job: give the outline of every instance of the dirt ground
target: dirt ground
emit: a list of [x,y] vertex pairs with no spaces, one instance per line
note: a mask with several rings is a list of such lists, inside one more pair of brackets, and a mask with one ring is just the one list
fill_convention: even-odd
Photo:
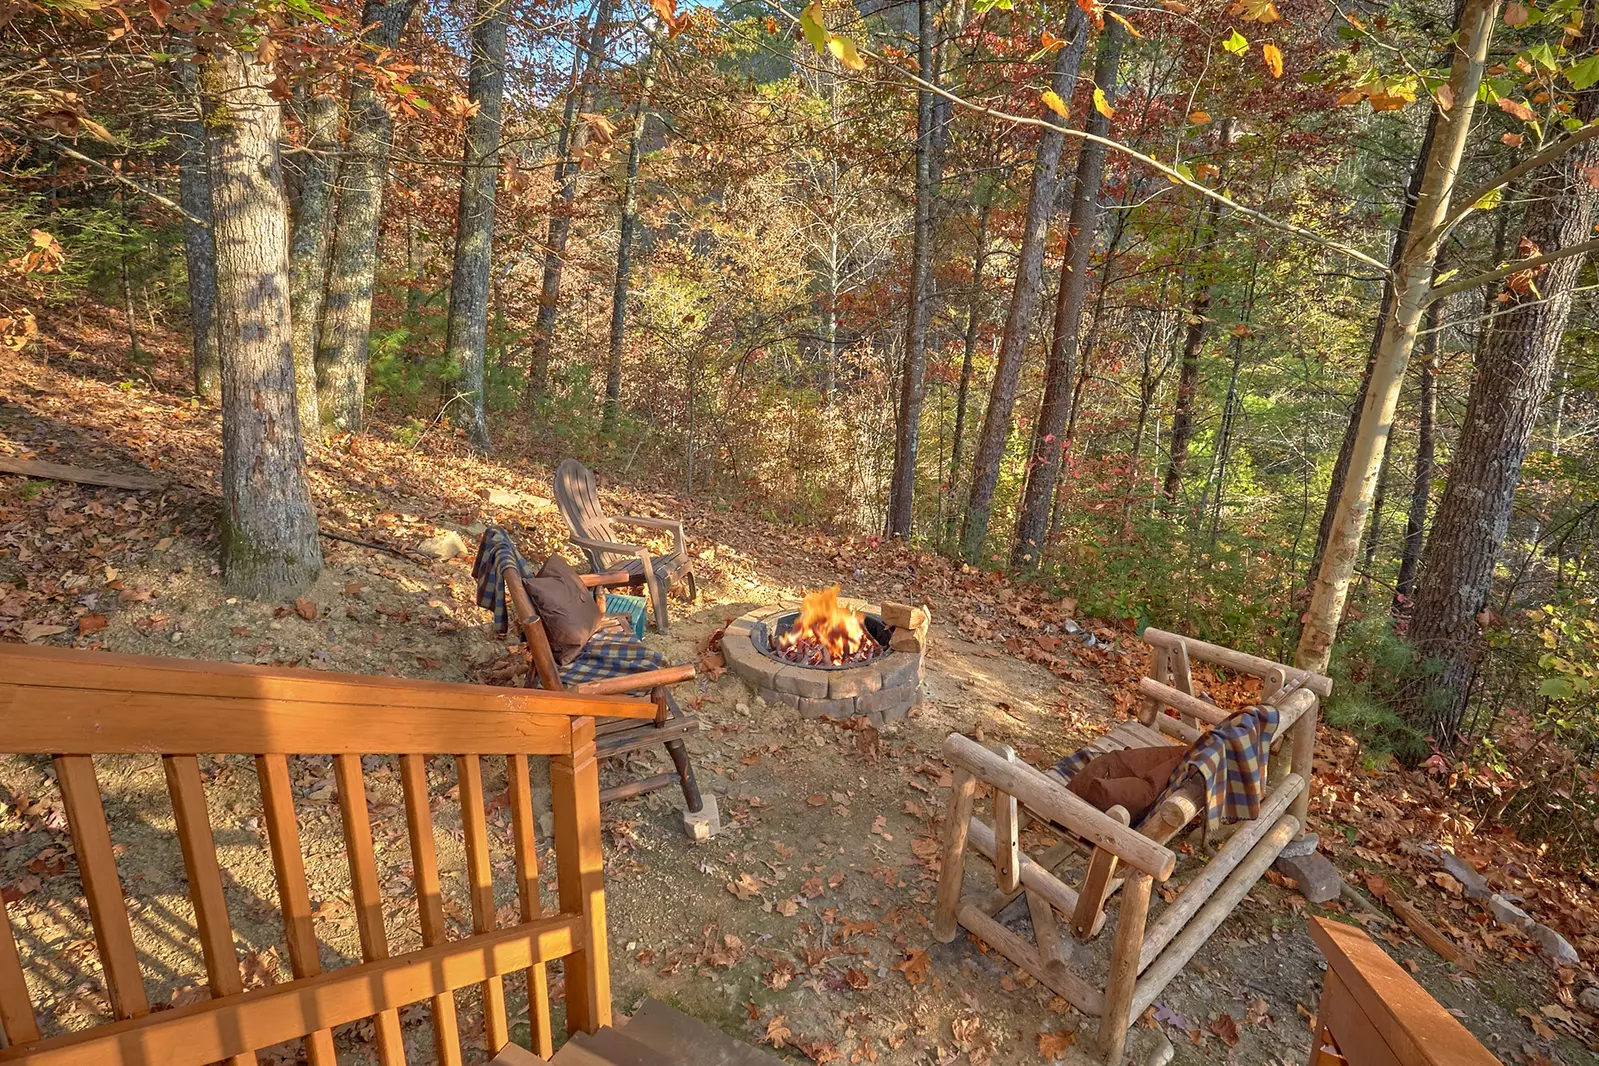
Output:
[[[929,929],[948,773],[936,753],[951,730],[1010,745],[1037,765],[1065,755],[1125,714],[1127,679],[1143,665],[1135,642],[1092,625],[1112,646],[1071,633],[1064,601],[1025,597],[932,559],[863,539],[776,528],[741,513],[607,485],[620,511],[685,515],[703,590],[698,605],[677,604],[672,631],[647,638],[674,661],[700,661],[714,632],[746,609],[794,600],[803,590],[841,581],[847,595],[928,603],[935,618],[924,702],[903,722],[875,734],[763,704],[736,677],[710,669],[678,691],[704,728],[689,744],[702,787],[717,797],[724,830],[709,844],[692,845],[678,827],[681,795],[670,789],[604,809],[612,972],[620,1012],[654,996],[792,1060],[931,1064],[1038,1063],[1078,1032],[1090,1044],[1094,1025],[971,937],[938,945]],[[193,406],[170,379],[131,380],[58,342],[49,368],[24,359],[0,368],[0,453],[158,473],[170,488],[151,495],[0,476],[0,636],[58,645],[450,680],[481,679],[505,653],[474,599],[469,556],[431,562],[326,540],[327,570],[298,605],[238,602],[221,586],[215,562],[215,412]],[[1349,916],[1262,881],[1140,1023],[1168,1035],[1179,1063],[1297,1064],[1306,1060],[1323,967],[1305,931],[1307,914]],[[378,432],[314,452],[311,470],[324,528],[406,549],[444,530],[508,523],[531,555],[558,546],[563,531],[547,500],[547,471],[532,462],[496,464],[437,449],[409,449]],[[55,1032],[106,1016],[86,910],[48,761],[0,757],[0,887],[28,967],[36,1006]],[[108,757],[97,764],[152,1002],[175,1005],[206,994],[170,805],[158,759]],[[1477,979],[1455,971],[1400,928],[1379,938],[1506,1063],[1599,1063],[1568,1028],[1548,1025],[1549,968],[1520,950],[1487,961]],[[240,954],[251,986],[288,975],[253,765],[241,756],[206,757],[201,761]],[[331,765],[325,757],[299,757],[291,767],[325,966],[359,958]],[[369,756],[366,775],[390,937],[398,949],[416,945],[415,909],[395,759]],[[453,933],[470,930],[455,767],[443,757],[429,762],[436,835]],[[485,760],[499,905],[514,906],[502,761]],[[432,1061],[426,1008],[403,1012],[413,1062]],[[369,1023],[339,1034],[351,1062],[371,1061]],[[601,778],[667,765],[663,751],[646,751]],[[482,1036],[473,991],[459,993],[466,1040]],[[1328,795],[1312,808],[1324,835],[1345,833]],[[1075,949],[1089,969],[1102,968],[1109,936]],[[525,994],[515,976],[506,981],[525,1027]],[[92,348],[94,323],[79,326]]]

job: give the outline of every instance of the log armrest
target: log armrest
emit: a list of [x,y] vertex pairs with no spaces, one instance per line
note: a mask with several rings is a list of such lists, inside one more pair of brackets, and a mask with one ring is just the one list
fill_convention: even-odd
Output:
[[685,550],[685,537],[682,520],[678,519],[664,519],[634,516],[614,516],[611,521],[645,528],[666,530],[673,533],[675,544],[675,549],[680,552]]
[[612,571],[603,573],[579,575],[582,584],[588,588],[619,586],[629,585],[633,580],[632,576],[625,571]]
[[945,762],[969,773],[1014,798],[1040,816],[1060,825],[1086,840],[1111,852],[1121,861],[1148,874],[1156,881],[1165,882],[1175,870],[1175,853],[1109,816],[1068,790],[1057,778],[1051,778],[1023,762],[1012,762],[959,733],[951,733],[945,741],[942,753]]
[[696,677],[696,668],[691,663],[657,669],[572,685],[571,691],[587,695],[613,695],[680,683]]

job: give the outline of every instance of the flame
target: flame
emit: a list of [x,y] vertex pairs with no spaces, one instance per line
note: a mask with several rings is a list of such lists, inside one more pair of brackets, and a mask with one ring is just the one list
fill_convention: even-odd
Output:
[[811,653],[820,652],[825,658],[820,659],[820,665],[838,665],[877,647],[876,643],[866,630],[859,615],[838,602],[840,585],[808,593],[803,599],[799,616],[795,623],[777,638],[777,647],[789,657],[804,661],[819,662]]

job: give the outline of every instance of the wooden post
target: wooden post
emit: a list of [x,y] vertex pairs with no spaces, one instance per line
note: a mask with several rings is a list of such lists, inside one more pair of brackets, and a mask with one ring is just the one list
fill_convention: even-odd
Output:
[[1307,820],[1313,774],[1313,761],[1316,733],[1319,715],[1319,699],[1297,719],[1290,732],[1292,751],[1289,770],[1304,779],[1305,785],[1290,807],[1288,812],[1299,820],[1302,834]]
[[568,1035],[582,1031],[592,1033],[612,1022],[608,949],[603,881],[603,857],[600,835],[599,791],[593,718],[573,718],[570,729],[571,754],[552,756],[550,770],[559,902],[563,913],[582,916],[586,944],[564,960]]
[[[1152,663],[1149,677],[1158,683],[1167,684],[1169,677],[1169,650],[1163,645],[1154,645],[1152,655]],[[1154,698],[1146,698],[1137,716],[1145,726],[1153,726],[1162,712],[1162,705]]]
[[[996,879],[999,889],[1008,892],[1015,891],[1020,883],[1021,855],[1019,845],[1019,807],[1016,798],[996,788],[994,792],[994,818]],[[1014,749],[1007,745],[1001,750],[1001,754],[1010,764],[1017,761]]]
[[1132,1017],[1133,998],[1152,887],[1152,876],[1142,871],[1132,871],[1123,885],[1105,997],[1105,1005],[1098,1029],[1098,1042],[1105,1062],[1113,1066],[1121,1066]]
[[945,814],[946,824],[933,931],[935,938],[944,944],[952,941],[956,934],[964,869],[964,857],[976,780],[970,771],[957,767],[953,771],[950,799]]
[[[1090,938],[1098,930],[1100,913],[1110,893],[1118,862],[1114,853],[1104,847],[1096,847],[1091,854],[1089,865],[1072,919],[1073,932],[1081,941]],[[1125,825],[1130,824],[1130,815],[1124,807],[1117,805],[1107,812]]]

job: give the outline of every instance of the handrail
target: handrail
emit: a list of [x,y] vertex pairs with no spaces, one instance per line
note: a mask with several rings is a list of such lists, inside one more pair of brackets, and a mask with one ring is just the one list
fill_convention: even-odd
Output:
[[1257,676],[1266,677],[1276,670],[1282,670],[1287,679],[1302,677],[1306,687],[1324,699],[1330,697],[1332,686],[1331,679],[1323,675],[1280,664],[1261,657],[1148,626],[1141,635],[1141,639],[1152,646],[1172,649],[1184,644],[1190,657],[1224,666]]

